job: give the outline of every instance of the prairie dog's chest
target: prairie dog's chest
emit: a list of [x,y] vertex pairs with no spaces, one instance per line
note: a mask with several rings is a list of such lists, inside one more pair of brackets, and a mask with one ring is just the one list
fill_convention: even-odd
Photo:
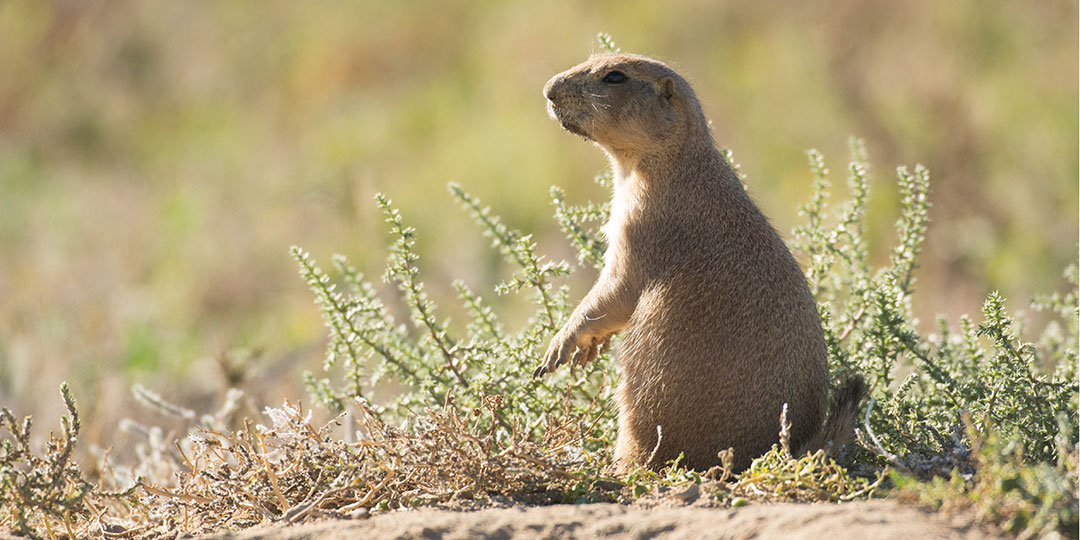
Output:
[[605,266],[612,266],[615,258],[622,257],[627,250],[627,226],[641,213],[641,189],[640,180],[633,175],[622,177],[616,175],[612,199],[609,211],[609,219],[601,229],[608,243],[604,258]]

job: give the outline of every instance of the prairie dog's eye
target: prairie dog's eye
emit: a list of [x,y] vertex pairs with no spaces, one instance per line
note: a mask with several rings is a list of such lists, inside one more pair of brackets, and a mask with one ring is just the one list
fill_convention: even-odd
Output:
[[602,78],[602,82],[609,84],[619,84],[624,82],[627,80],[627,76],[623,72],[615,70],[608,73]]

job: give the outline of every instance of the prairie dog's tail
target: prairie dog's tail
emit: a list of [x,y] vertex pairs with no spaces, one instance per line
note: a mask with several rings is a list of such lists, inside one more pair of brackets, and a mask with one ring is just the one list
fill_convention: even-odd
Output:
[[820,449],[824,449],[827,454],[835,455],[838,450],[845,447],[850,447],[854,441],[855,435],[854,430],[857,423],[860,402],[867,391],[866,383],[861,375],[857,374],[850,377],[836,389],[831,400],[826,422],[819,432],[801,446],[797,455],[815,452]]

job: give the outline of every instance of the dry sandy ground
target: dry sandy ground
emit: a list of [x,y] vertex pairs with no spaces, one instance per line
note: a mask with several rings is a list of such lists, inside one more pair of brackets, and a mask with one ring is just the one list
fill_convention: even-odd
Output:
[[526,538],[579,539],[741,539],[912,540],[1001,538],[958,518],[951,519],[889,501],[877,500],[840,504],[755,504],[737,509],[717,509],[686,506],[648,509],[614,504],[566,505],[539,507],[517,507],[465,512],[438,510],[418,510],[379,515],[366,520],[325,521],[300,525],[259,528],[199,537],[200,540],[297,540],[410,539],[441,540],[486,538],[495,539]]

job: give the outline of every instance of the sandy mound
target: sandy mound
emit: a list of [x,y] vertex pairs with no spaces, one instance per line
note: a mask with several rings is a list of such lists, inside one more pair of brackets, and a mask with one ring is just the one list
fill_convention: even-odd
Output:
[[267,527],[200,537],[204,540],[332,540],[379,538],[441,540],[482,538],[505,539],[513,538],[706,539],[842,539],[907,540],[999,538],[963,520],[952,520],[890,501],[878,500],[840,504],[757,504],[737,509],[718,509],[687,507],[645,509],[614,504],[566,505],[539,507],[520,507],[464,512],[440,510],[418,510],[379,515],[366,520],[329,521],[293,526]]

